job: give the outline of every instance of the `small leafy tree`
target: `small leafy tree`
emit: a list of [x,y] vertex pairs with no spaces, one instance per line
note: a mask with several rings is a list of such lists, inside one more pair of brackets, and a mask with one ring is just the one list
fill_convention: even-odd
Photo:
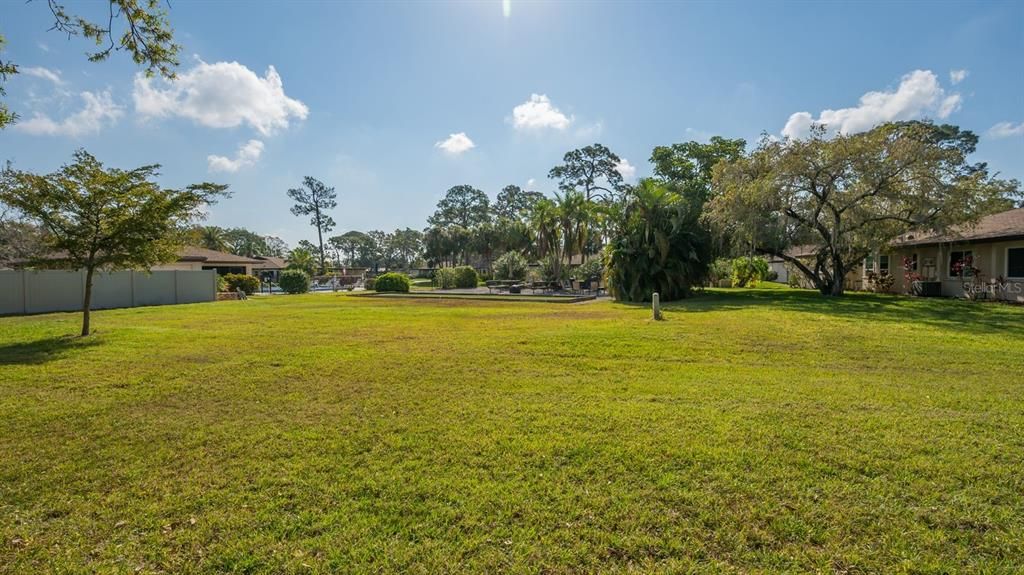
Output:
[[324,273],[326,269],[323,234],[335,228],[335,220],[326,212],[337,207],[335,188],[327,186],[313,177],[306,176],[303,181],[303,187],[289,189],[286,194],[296,203],[291,209],[292,214],[297,216],[304,215],[311,216],[310,223],[317,229],[318,237],[318,248],[320,268],[320,273]]
[[108,169],[84,149],[73,154],[74,161],[51,174],[41,175],[6,168],[0,177],[0,202],[12,207],[47,231],[46,241],[51,253],[47,259],[34,262],[42,266],[86,270],[81,336],[90,334],[90,310],[94,275],[97,270],[144,269],[176,259],[177,251],[192,222],[200,217],[202,208],[226,194],[227,186],[209,183],[195,184],[179,190],[162,188],[153,181],[159,174],[160,165],[149,165],[130,170]]

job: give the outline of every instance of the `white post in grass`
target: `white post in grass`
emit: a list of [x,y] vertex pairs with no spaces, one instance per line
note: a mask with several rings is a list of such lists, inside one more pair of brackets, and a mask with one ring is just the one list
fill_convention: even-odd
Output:
[[660,308],[660,295],[656,292],[652,294],[652,304],[653,320],[661,320],[662,316]]

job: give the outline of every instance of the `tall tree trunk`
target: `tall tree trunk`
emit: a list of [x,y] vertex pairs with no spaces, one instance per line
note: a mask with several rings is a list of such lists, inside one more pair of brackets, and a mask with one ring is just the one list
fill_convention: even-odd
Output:
[[94,267],[88,267],[86,273],[86,281],[83,302],[83,321],[82,325],[81,336],[88,336],[90,332],[90,314]]

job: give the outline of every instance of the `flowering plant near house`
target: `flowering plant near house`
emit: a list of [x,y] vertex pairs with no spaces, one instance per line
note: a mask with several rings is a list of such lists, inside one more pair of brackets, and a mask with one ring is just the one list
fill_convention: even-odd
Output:
[[981,294],[987,294],[986,285],[982,278],[982,270],[974,265],[976,261],[973,256],[967,256],[951,264],[951,270],[961,281],[965,297],[970,300],[977,300]]
[[917,260],[909,256],[902,257],[902,263],[904,271],[904,278],[908,286],[913,282],[918,281],[922,281],[923,277],[921,274],[917,272]]

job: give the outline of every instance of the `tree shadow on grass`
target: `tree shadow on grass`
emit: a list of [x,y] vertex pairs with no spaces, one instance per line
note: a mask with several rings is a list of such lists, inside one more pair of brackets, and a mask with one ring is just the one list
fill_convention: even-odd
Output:
[[95,346],[101,342],[93,336],[83,338],[79,336],[60,336],[25,342],[19,342],[0,345],[0,365],[30,365],[46,363],[58,359],[73,350]]
[[788,311],[825,315],[844,319],[919,324],[962,332],[995,332],[1018,338],[1024,338],[1024,307],[992,302],[972,302],[947,298],[924,298],[855,292],[839,297],[826,297],[815,291],[795,289],[724,289],[709,291],[690,299],[664,303],[662,309],[685,313],[723,311],[734,309],[771,308]]

